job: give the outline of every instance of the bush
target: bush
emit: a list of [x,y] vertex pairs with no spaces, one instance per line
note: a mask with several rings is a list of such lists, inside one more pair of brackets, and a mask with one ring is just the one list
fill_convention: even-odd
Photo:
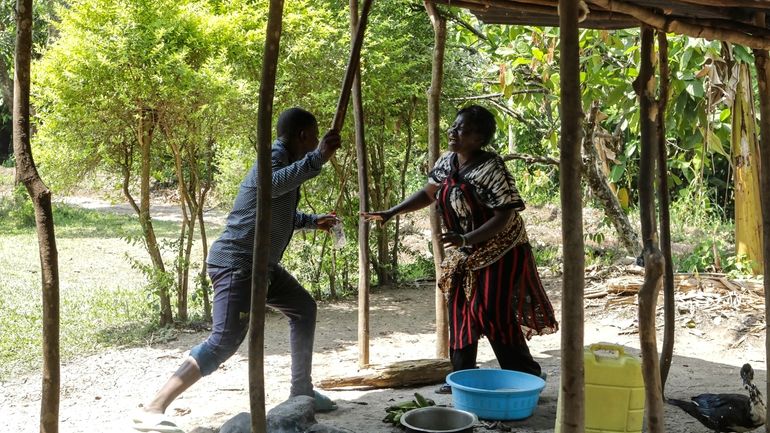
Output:
[[4,220],[9,225],[8,229],[14,229],[35,228],[35,222],[34,206],[24,186],[20,184],[15,187],[10,198],[0,198],[0,220]]

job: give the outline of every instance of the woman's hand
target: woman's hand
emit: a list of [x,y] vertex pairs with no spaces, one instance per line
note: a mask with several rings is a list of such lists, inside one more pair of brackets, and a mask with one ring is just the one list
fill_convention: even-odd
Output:
[[333,226],[340,220],[336,215],[332,214],[328,214],[324,215],[317,216],[316,223],[317,229],[322,230],[328,232],[331,228]]
[[453,232],[445,232],[440,235],[440,240],[444,246],[452,246],[458,248],[464,247],[468,245],[467,240],[464,235],[459,233]]
[[394,214],[387,210],[385,211],[361,212],[360,215],[367,221],[378,221],[382,224],[384,224],[394,216]]

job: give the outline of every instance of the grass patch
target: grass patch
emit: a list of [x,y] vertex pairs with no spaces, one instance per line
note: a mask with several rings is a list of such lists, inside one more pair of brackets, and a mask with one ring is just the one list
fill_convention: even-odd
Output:
[[[148,263],[147,254],[141,243],[128,243],[126,237],[141,237],[141,230],[136,217],[55,204],[57,248],[59,264],[61,357],[63,362],[111,347],[150,344],[164,339],[160,334],[174,331],[157,329],[157,297],[146,288],[147,282],[141,271],[133,267],[127,257]],[[39,368],[41,361],[42,327],[41,282],[37,235],[33,226],[27,226],[0,216],[0,266],[4,271],[0,278],[0,379]],[[154,225],[159,241],[170,240],[178,235],[177,223],[155,220]],[[196,244],[197,257],[193,257],[193,272],[201,261],[199,248]],[[166,263],[173,263],[173,252],[166,252]],[[191,317],[199,315],[191,299]],[[0,203],[7,202],[13,199],[5,197]]]
[[[141,229],[137,216],[85,209],[58,203],[52,205],[57,238],[71,238],[134,237],[141,236]],[[34,208],[24,189],[17,188],[11,197],[0,197],[0,233],[15,235],[29,234],[35,231]],[[177,236],[178,225],[172,222],[153,220],[153,226],[158,237],[167,237],[171,238]]]

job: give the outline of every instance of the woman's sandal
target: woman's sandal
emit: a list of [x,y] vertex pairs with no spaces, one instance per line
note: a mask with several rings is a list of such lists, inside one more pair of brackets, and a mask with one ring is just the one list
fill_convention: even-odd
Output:
[[445,383],[442,385],[437,389],[435,391],[436,394],[451,394],[452,392],[451,386],[447,383]]

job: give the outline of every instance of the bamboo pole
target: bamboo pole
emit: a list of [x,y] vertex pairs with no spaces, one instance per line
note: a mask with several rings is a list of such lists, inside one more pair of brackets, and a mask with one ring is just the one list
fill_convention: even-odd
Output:
[[562,211],[563,266],[562,291],[561,372],[560,399],[563,403],[563,414],[560,432],[565,433],[582,433],[585,427],[584,362],[583,354],[584,336],[584,277],[585,269],[581,180],[582,168],[581,150],[583,114],[581,101],[579,62],[578,6],[575,0],[560,0],[560,37],[561,103],[560,107],[561,129],[560,152],[560,192]]
[[41,433],[57,433],[59,420],[60,388],[60,304],[58,258],[51,201],[51,192],[43,182],[38,173],[32,154],[30,139],[30,74],[32,51],[33,0],[16,0],[16,30],[13,103],[12,111],[13,119],[13,143],[17,169],[16,180],[24,184],[34,206],[41,269],[43,334],[42,350],[43,354],[41,399],[39,427]]
[[[370,329],[369,322],[369,302],[370,280],[369,255],[369,223],[359,214],[358,233],[358,263],[359,271],[358,294],[358,333],[359,367],[364,368],[370,363],[369,348]],[[358,65],[355,69],[352,92],[355,127],[355,137],[358,168],[359,204],[359,212],[367,212],[369,208],[368,181],[368,164],[365,140],[364,115],[362,101],[361,74]],[[358,0],[349,0],[350,9],[351,37],[355,37],[356,30],[358,26]]]
[[[767,193],[770,189],[770,57],[766,50],[754,50],[755,63],[757,74],[760,108],[760,189],[766,192],[761,195],[763,238],[763,252],[765,307],[766,317],[770,317],[770,279],[767,274],[770,270],[770,198]],[[770,328],[766,328],[766,363],[770,364]],[[764,26],[766,18],[764,14],[758,14],[758,24]],[[770,381],[766,386],[766,395],[770,395]],[[766,424],[765,431],[770,433],[770,425]],[[768,406],[766,416],[770,416],[770,406]]]
[[363,3],[355,34],[351,43],[352,46],[344,78],[335,116],[332,123],[332,129],[340,131],[343,126],[346,112],[351,93],[351,89],[355,74],[359,67],[360,59],[360,55],[369,14],[373,0],[363,0]]
[[252,433],[266,433],[266,428],[264,373],[264,321],[266,309],[266,298],[269,281],[269,273],[268,260],[270,244],[270,230],[272,215],[271,203],[272,195],[271,129],[273,105],[282,26],[283,0],[270,0],[264,50],[259,99],[257,124],[258,146],[258,178],[259,186],[252,272],[249,332],[249,389]]
[[675,295],[671,243],[670,212],[670,198],[668,186],[668,160],[665,124],[667,103],[669,98],[669,67],[667,35],[663,32],[658,32],[660,80],[658,107],[657,141],[658,171],[659,177],[658,190],[660,206],[660,233],[661,251],[665,262],[664,267],[664,333],[660,359],[661,392],[664,396],[666,382],[672,359],[675,335]]
[[[425,0],[424,5],[433,25],[434,35],[434,44],[432,62],[432,73],[431,86],[428,92],[428,166],[432,168],[439,156],[440,140],[440,97],[443,81],[443,69],[446,40],[446,20],[431,0]],[[436,326],[436,358],[444,358],[448,356],[448,313],[444,296],[437,284],[435,292]],[[436,281],[440,278],[441,266],[444,256],[444,250],[439,238],[441,231],[441,223],[439,214],[435,204],[430,206],[430,219]]]
[[632,16],[648,26],[667,33],[675,33],[694,37],[725,41],[765,50],[770,49],[770,40],[738,31],[720,28],[713,28],[686,22],[658,14],[649,9],[620,1],[614,0],[586,0],[592,4],[597,5],[613,12],[618,12]]
[[658,115],[658,107],[655,103],[655,94],[653,35],[653,29],[645,24],[641,31],[641,65],[635,88],[639,96],[640,106],[641,153],[639,183],[640,217],[645,268],[644,282],[638,293],[639,307],[639,326],[642,357],[642,369],[645,385],[645,398],[648,431],[652,433],[662,433],[666,430],[664,426],[662,392],[656,338],[655,316],[657,299],[660,288],[664,265],[664,259],[658,247],[658,238],[655,226],[655,207],[654,184],[657,143],[656,138]]

